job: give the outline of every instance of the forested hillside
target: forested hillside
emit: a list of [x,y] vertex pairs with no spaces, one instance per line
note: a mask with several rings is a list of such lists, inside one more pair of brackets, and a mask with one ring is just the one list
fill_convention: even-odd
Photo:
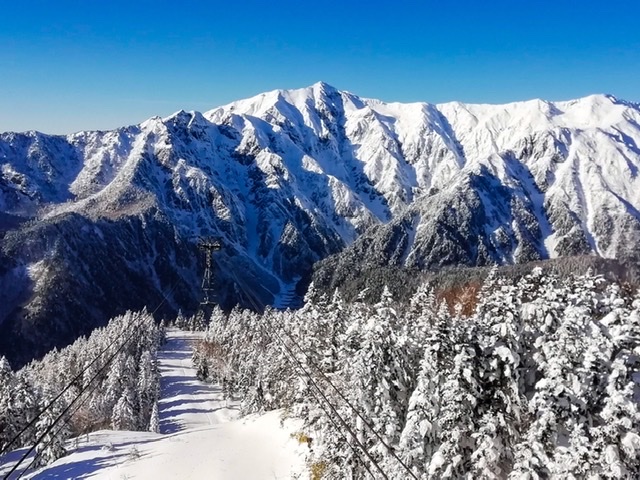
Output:
[[67,439],[101,429],[158,431],[158,412],[159,378],[156,361],[158,349],[163,337],[163,332],[147,312],[129,313],[112,319],[106,327],[95,330],[88,339],[83,337],[60,351],[54,350],[39,361],[32,362],[17,372],[13,372],[5,358],[0,356],[0,454],[25,446],[35,445],[35,456],[26,461],[33,467],[47,464],[65,454],[65,443]]
[[[436,286],[436,295],[449,295],[448,290],[475,289],[480,287],[493,267],[489,266],[479,267],[452,266],[437,270],[421,270],[383,263],[358,263],[355,258],[348,256],[348,250],[343,253],[331,256],[315,265],[312,279],[315,287],[314,299],[323,294],[331,295],[337,288],[345,300],[350,301],[360,297],[375,303],[380,296],[384,288],[388,287],[396,300],[402,303],[408,301],[422,283],[428,282]],[[497,271],[500,276],[515,280],[527,274],[535,267],[539,267],[545,272],[564,277],[568,275],[583,275],[590,271],[610,280],[635,286],[640,286],[640,264],[588,255],[579,255],[519,264],[497,266]]]
[[365,478],[369,475],[392,478],[638,478],[640,474],[640,294],[593,274],[561,278],[537,268],[519,280],[505,280],[492,273],[476,296],[458,299],[467,303],[453,308],[437,299],[427,283],[405,304],[397,304],[386,289],[375,306],[361,301],[346,303],[339,294],[308,303],[300,311],[269,311],[262,315],[236,309],[227,316],[215,311],[205,339],[193,353],[201,377],[221,382],[228,395],[242,394],[245,413],[283,407],[305,420],[305,439],[311,444],[311,470],[331,478]]

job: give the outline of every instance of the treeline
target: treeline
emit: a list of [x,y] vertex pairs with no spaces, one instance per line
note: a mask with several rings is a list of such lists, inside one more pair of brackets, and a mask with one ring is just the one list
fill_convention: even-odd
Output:
[[[0,357],[0,452],[10,445],[11,450],[32,444],[71,406],[67,412],[36,448],[36,465],[44,465],[64,455],[66,439],[105,428],[124,430],[145,430],[158,431],[159,425],[157,403],[159,395],[159,376],[157,364],[157,352],[165,334],[148,312],[128,313],[111,320],[107,326],[96,330],[87,338],[83,337],[62,350],[54,350],[38,361],[34,361],[17,372],[12,371],[6,359]],[[28,428],[27,427],[43,408],[69,386],[66,392]],[[79,402],[72,404],[80,396]]]
[[[438,271],[423,271],[394,265],[367,263],[349,264],[349,268],[345,268],[338,263],[343,253],[328,258],[316,264],[312,278],[317,293],[329,295],[338,288],[346,300],[351,301],[363,295],[366,301],[376,302],[385,287],[389,288],[397,302],[408,302],[419,286],[427,282],[434,285],[438,296],[448,296],[449,292],[483,283],[488,274],[494,267],[490,266],[478,267],[457,266],[444,268]],[[497,267],[500,276],[515,280],[525,275],[534,268],[539,267],[545,272],[564,277],[572,275],[583,275],[590,271],[603,275],[606,279],[623,284],[627,283],[640,288],[640,263],[623,263],[617,260],[585,255],[564,257],[521,264],[507,265]]]
[[330,299],[322,294],[296,312],[267,311],[262,316],[248,311],[215,312],[204,341],[194,350],[194,361],[202,378],[221,382],[227,395],[242,395],[244,413],[282,408],[305,420],[305,435],[312,438],[312,463],[329,478],[366,478],[373,466],[306,376],[306,370],[363,446],[389,478],[410,478],[406,467],[418,478],[640,478],[640,295],[592,273],[564,278],[537,268],[517,281],[497,278],[494,270],[473,297],[463,297],[473,306],[461,305],[452,309],[437,298],[431,286],[424,283],[406,303],[397,304],[386,288],[375,305],[358,300],[347,304],[337,293]]

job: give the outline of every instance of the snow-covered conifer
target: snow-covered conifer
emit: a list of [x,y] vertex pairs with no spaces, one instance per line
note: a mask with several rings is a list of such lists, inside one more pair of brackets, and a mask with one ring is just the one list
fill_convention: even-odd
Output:
[[[65,443],[70,433],[68,426],[68,419],[66,416],[59,418],[68,405],[61,399],[52,404],[51,408],[44,411],[35,424],[35,430],[34,434],[35,438],[39,438],[44,435],[41,442],[37,444],[35,451],[36,459],[32,466],[36,467],[46,465],[60,458],[66,454]],[[50,402],[52,398],[47,398],[46,403]]]
[[157,401],[159,390],[159,377],[156,364],[149,350],[145,350],[140,359],[138,369],[138,376],[136,388],[137,392],[139,417],[139,424],[140,428],[145,428],[149,424],[149,420],[153,406]]
[[114,430],[135,430],[138,424],[138,420],[136,414],[136,403],[134,394],[131,388],[126,386],[115,406],[111,419],[111,425]]
[[155,433],[160,433],[160,424],[158,406],[157,402],[154,402],[151,412],[149,424],[149,431]]

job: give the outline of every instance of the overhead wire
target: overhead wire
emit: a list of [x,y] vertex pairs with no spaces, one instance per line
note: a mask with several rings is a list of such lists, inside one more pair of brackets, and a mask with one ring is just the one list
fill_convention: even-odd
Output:
[[102,356],[105,353],[123,337],[126,332],[124,329],[114,340],[98,353],[98,355],[77,374],[50,402],[31,419],[25,427],[19,432],[4,446],[0,452],[1,455],[9,451],[9,449],[29,428],[33,426],[38,419],[48,410],[72,387],[81,379],[84,375]]
[[364,446],[343,419],[324,395],[309,374],[295,357],[290,350],[283,346],[283,350],[287,356],[297,364],[297,365],[309,379],[317,393],[312,389],[311,392],[316,399],[318,404],[341,437],[359,459],[371,477],[375,479],[375,476],[367,464],[363,462],[355,446],[349,442],[345,434],[341,431],[340,427],[336,421],[324,406],[323,399],[341,421],[343,425],[352,436],[357,444],[365,453],[367,457],[377,468],[381,473],[384,479],[388,479],[388,477],[377,463],[369,454]]
[[406,470],[413,479],[418,480],[418,478],[415,474],[399,457],[394,450],[382,437],[379,433],[364,416],[334,384],[322,370],[310,357],[290,335],[282,325],[277,325],[280,329],[287,337],[290,341],[306,359],[308,364],[320,375],[325,382],[329,384],[338,395],[353,411],[361,420],[363,423],[375,436],[400,465]]
[[[324,402],[339,420],[343,427],[352,437],[354,441],[362,451],[370,462],[376,467],[384,479],[388,479],[388,476],[362,443],[347,423],[342,417],[317,384],[310,373],[307,371],[299,360],[275,330],[273,333],[282,347],[288,355],[309,380],[310,383],[315,389],[322,399],[315,395],[320,406],[324,400]],[[232,270],[231,273],[239,287],[245,292],[245,295],[254,308],[257,308],[251,296],[239,282],[234,272]],[[265,334],[273,341],[273,337],[263,324],[258,322]],[[365,462],[362,462],[369,474],[374,478],[376,478],[367,466]],[[335,420],[323,409],[331,422],[335,425]],[[352,449],[354,449],[353,445],[349,444]]]
[[104,365],[100,368],[87,384],[82,388],[77,396],[67,406],[36,440],[29,450],[22,456],[18,462],[5,477],[5,479],[17,470],[17,469],[36,448],[43,440],[47,434],[51,432],[58,423],[70,410],[77,402],[95,379],[104,372],[113,360],[124,348],[131,339],[137,334],[139,329],[142,325],[140,319],[138,319],[138,325],[132,330],[131,334],[107,360]]
[[[105,353],[125,335],[126,330],[122,330],[112,342],[99,352],[97,356],[88,364],[72,379],[68,383],[65,388],[61,391],[37,414],[29,421],[27,425],[10,440],[0,451],[0,455],[8,452],[10,447],[16,442],[18,438],[28,430],[44,413],[72,387],[81,379],[84,375],[102,356]],[[160,303],[150,314],[154,315],[164,303],[168,297],[163,294],[163,299]],[[171,294],[179,282],[175,282],[169,292]]]
[[[0,455],[2,455],[9,451],[10,447],[28,430],[32,427],[39,418],[48,410],[71,388],[76,385],[76,384],[84,375],[102,356],[105,353],[125,335],[126,330],[122,330],[114,340],[99,352],[89,364],[86,364],[84,368],[72,379],[68,383],[48,404],[44,407],[6,444],[3,447],[0,451]],[[167,299],[167,296],[163,294],[163,298],[159,305],[150,314],[154,315],[164,303]],[[169,292],[170,295],[174,290],[178,283],[176,280]]]
[[[317,366],[309,356],[291,336],[286,330],[283,325],[276,324],[288,339],[306,359],[308,364],[321,376],[324,381],[328,383],[339,396],[354,412],[361,420],[365,426],[369,429],[395,459],[407,472],[413,479],[418,480],[418,478],[415,474],[399,457],[395,451],[382,437],[379,433],[364,416],[333,383],[322,370],[321,368]],[[251,302],[251,298],[245,290],[245,295]]]
[[[131,334],[82,389],[75,398],[63,411],[36,441],[32,446],[21,458],[8,474],[3,478],[7,479],[24,461],[33,451],[43,439],[69,410],[78,400],[95,379],[103,372],[110,363],[134,336],[142,326],[142,321],[143,317],[141,314]],[[106,348],[68,384],[63,391],[59,394],[25,427],[10,443],[11,444],[32,425],[74,384],[100,357],[105,352],[119,339],[128,331],[124,328],[113,342]],[[168,298],[163,292],[163,299],[150,315],[155,314]],[[169,295],[173,292],[178,283],[176,280],[170,290]]]
[[[66,420],[55,433],[53,433],[48,441],[44,445],[41,450],[36,453],[30,463],[23,470],[18,477],[19,480],[36,461],[51,443],[55,440],[57,436],[70,421],[73,417],[73,416],[88,399],[91,398],[91,394],[99,387],[99,383],[94,383],[92,387],[82,401],[79,402],[73,411],[69,411]],[[86,386],[89,387],[99,376],[99,372],[90,379]],[[78,394],[75,400],[77,400],[84,394],[84,390]],[[111,358],[105,366],[111,364]],[[123,346],[133,337],[133,334]],[[60,416],[61,419],[65,414],[64,412]],[[116,352],[115,357],[120,352]]]
[[[53,434],[48,442],[44,445],[43,449],[38,452],[31,461],[29,465],[22,471],[18,477],[20,479],[48,446],[52,443],[56,436],[61,432],[65,425],[69,423],[70,420],[83,404],[90,398],[92,393],[98,388],[99,384],[95,383],[89,392],[73,411],[68,413],[67,421],[59,428],[57,432]],[[142,321],[143,317],[141,316],[138,321],[138,323],[134,328],[132,335],[126,340],[122,346],[122,348],[134,337],[134,333],[139,333],[139,331],[142,326]],[[89,381],[83,390],[77,395],[76,400],[82,396],[87,387],[88,387],[99,377],[100,371],[89,380]],[[116,357],[119,352],[117,351],[112,358],[109,359],[105,365],[105,367],[110,364],[112,360]],[[162,304],[162,302],[154,311],[151,315],[157,311]],[[64,411],[60,416],[60,417],[64,416]]]
[[[312,385],[325,403],[339,420],[343,427],[352,437],[354,442],[357,444],[368,459],[376,468],[385,480],[389,478],[377,461],[374,459],[366,448],[358,438],[356,434],[342,417],[317,384],[311,375],[288,347],[284,341],[279,337],[278,333],[274,331],[274,333],[282,346],[297,365],[302,372],[306,375]],[[367,469],[373,478],[375,477],[369,469]],[[267,331],[266,330],[263,325],[263,331]]]
[[[303,372],[325,403],[338,418],[343,427],[348,431],[363,452],[384,478],[389,478],[386,474],[360,441],[323,392],[310,374],[280,336],[274,332],[279,342],[289,359],[296,363],[298,368]],[[393,450],[363,416],[348,400],[342,393],[315,364],[298,344],[282,326],[278,325],[289,340],[305,357],[307,361],[338,394],[349,406],[385,447],[407,471],[413,478],[417,478],[397,456]],[[31,448],[14,467],[5,478],[12,474],[17,468],[42,440],[68,412],[76,403],[89,386],[124,347],[133,335],[128,338],[82,390],[78,395],[39,438]],[[18,436],[22,434],[72,386],[115,342],[115,340],[101,352],[75,379],[31,421],[29,425],[22,430]],[[256,311],[260,311],[255,300],[238,279],[234,272],[229,268],[237,284],[243,291],[247,299]],[[335,420],[328,413],[320,400],[318,403],[333,425],[339,430]],[[163,293],[163,299],[152,313],[153,315],[163,305],[167,298]],[[373,474],[364,462],[361,463],[373,478]],[[273,336],[260,324],[266,334],[273,340]],[[45,449],[55,438],[54,437],[45,445]],[[171,293],[177,285],[177,281],[170,290]],[[123,335],[124,331],[116,338],[116,342]],[[79,408],[85,402],[88,397],[76,408]],[[30,465],[37,459],[36,454]],[[343,433],[339,432],[344,439],[347,440]],[[349,444],[351,448],[357,451],[353,445]],[[15,440],[14,438],[8,445],[12,444]],[[317,400],[321,399],[314,394]]]

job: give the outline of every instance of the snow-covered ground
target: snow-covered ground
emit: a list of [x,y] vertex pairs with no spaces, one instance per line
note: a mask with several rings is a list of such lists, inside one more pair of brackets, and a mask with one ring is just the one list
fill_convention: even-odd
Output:
[[[61,479],[275,479],[306,478],[304,457],[306,447],[291,437],[299,426],[294,420],[281,421],[281,412],[276,411],[265,414],[239,418],[237,403],[224,401],[219,387],[198,381],[191,363],[191,343],[200,334],[169,330],[167,343],[159,358],[162,394],[159,404],[161,433],[110,431],[100,431],[72,440],[68,448],[73,452],[41,470],[21,477],[37,479],[53,478]],[[19,456],[18,451],[5,458],[6,464],[0,467],[0,476],[5,475]]]
[[192,350],[191,343],[203,335],[199,332],[169,331],[167,344],[159,354],[159,366],[161,377],[161,398],[159,402],[160,430],[162,434],[168,434],[225,423],[237,418],[238,414],[237,402],[228,402],[224,400],[219,386],[200,382],[196,377],[196,372],[192,365],[191,358]]

